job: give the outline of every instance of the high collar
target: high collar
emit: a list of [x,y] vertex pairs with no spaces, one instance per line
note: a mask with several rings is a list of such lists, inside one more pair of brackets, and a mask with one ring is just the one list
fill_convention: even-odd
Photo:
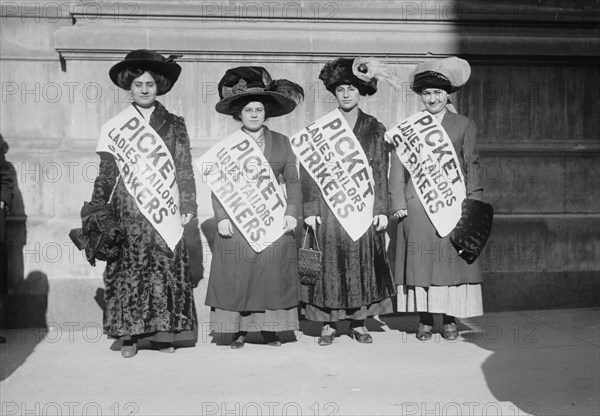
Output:
[[448,112],[449,112],[447,108],[445,108],[436,114],[432,114],[440,123],[440,125]]

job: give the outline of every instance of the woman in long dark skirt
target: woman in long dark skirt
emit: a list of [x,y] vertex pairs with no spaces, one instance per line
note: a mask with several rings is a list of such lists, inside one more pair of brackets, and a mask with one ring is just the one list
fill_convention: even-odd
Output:
[[[151,341],[153,347],[162,352],[174,352],[176,346],[194,346],[197,339],[197,321],[185,240],[181,238],[174,248],[170,248],[151,222],[144,216],[138,205],[141,195],[132,196],[125,185],[123,177],[112,154],[102,152],[99,173],[94,185],[92,204],[111,201],[124,233],[124,240],[119,258],[108,262],[104,278],[106,310],[104,320],[104,331],[108,336],[122,340],[121,355],[126,358],[135,356],[137,352],[137,342],[143,339]],[[179,208],[182,226],[186,224],[196,215],[197,209],[194,176],[191,162],[190,143],[183,118],[170,113],[155,98],[171,90],[181,71],[181,67],[170,59],[166,59],[154,51],[137,50],[128,54],[124,60],[111,68],[109,74],[115,84],[131,93],[134,107],[158,134],[173,158],[176,182],[179,192]]]
[[297,270],[297,250],[293,232],[296,226],[300,197],[300,185],[296,161],[288,138],[282,134],[269,129],[264,123],[267,118],[281,116],[292,112],[304,95],[301,87],[287,80],[272,80],[268,72],[262,67],[236,67],[228,70],[219,83],[219,92],[221,99],[216,106],[217,112],[231,116],[242,123],[241,131],[254,141],[262,152],[273,174],[268,176],[278,188],[277,177],[286,187],[286,207],[284,215],[284,234],[265,249],[257,253],[247,241],[234,221],[213,193],[212,199],[218,231],[215,241],[206,300],[206,304],[211,307],[211,327],[215,333],[234,335],[230,348],[237,349],[244,347],[248,332],[260,332],[269,346],[282,346],[278,333],[299,328],[297,307],[300,299],[300,286]]
[[371,343],[372,339],[365,324],[366,317],[394,312],[391,298],[395,293],[395,285],[386,252],[384,231],[388,222],[388,183],[387,179],[389,152],[384,139],[385,128],[376,118],[361,111],[358,106],[360,96],[371,95],[377,91],[377,78],[366,81],[358,78],[353,72],[354,59],[340,58],[324,65],[319,77],[337,100],[341,113],[352,128],[369,161],[373,172],[375,200],[373,212],[365,213],[373,224],[357,241],[353,241],[328,206],[315,182],[303,175],[303,214],[307,225],[317,230],[317,234],[323,250],[322,278],[317,280],[316,285],[303,288],[306,319],[324,323],[318,343],[323,346],[332,344],[337,331],[337,321],[350,319],[350,335],[361,343]]

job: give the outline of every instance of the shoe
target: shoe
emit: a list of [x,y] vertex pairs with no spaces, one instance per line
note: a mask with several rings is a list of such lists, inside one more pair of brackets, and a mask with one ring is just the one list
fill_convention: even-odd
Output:
[[432,326],[430,325],[425,325],[419,322],[419,326],[416,333],[416,338],[421,341],[427,341],[431,339],[432,337]]
[[231,349],[239,349],[244,347],[246,335],[239,333],[237,333],[234,338],[234,339],[230,345]]
[[137,345],[134,341],[133,343],[129,342],[124,342],[121,347],[121,354],[123,358],[130,358],[134,357],[137,353]]
[[152,347],[160,352],[165,353],[174,353],[175,349],[170,343],[162,342],[151,341],[151,343]]
[[364,333],[360,332],[353,328],[351,328],[350,331],[350,337],[355,339],[360,343],[373,343],[372,338],[370,334],[368,333]]
[[332,330],[334,331],[331,334],[327,335],[322,333],[319,337],[318,340],[318,345],[323,346],[325,346],[333,344],[336,333],[336,330]]
[[263,336],[268,345],[271,346],[277,347],[282,345],[282,343],[278,336],[276,332],[267,331],[263,331]]
[[456,323],[452,323],[443,325],[442,337],[445,339],[449,341],[453,341],[458,339],[458,335],[459,335],[458,329]]

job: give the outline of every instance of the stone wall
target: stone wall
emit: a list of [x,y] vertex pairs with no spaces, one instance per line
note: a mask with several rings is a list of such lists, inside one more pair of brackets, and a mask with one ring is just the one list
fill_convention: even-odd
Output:
[[[18,193],[10,221],[8,326],[101,321],[101,310],[96,301],[102,287],[103,263],[92,269],[68,239],[68,230],[77,226],[81,203],[90,197],[99,159],[94,151],[101,124],[128,104],[128,95],[111,84],[107,70],[130,50],[144,48],[181,55],[182,75],[172,91],[160,99],[170,111],[185,117],[195,158],[237,127],[232,120],[213,111],[218,98],[216,86],[225,69],[239,65],[264,65],[274,78],[288,78],[303,85],[307,99],[293,114],[268,121],[270,128],[291,135],[318,116],[334,108],[335,102],[316,78],[323,63],[337,56],[373,55],[393,65],[406,84],[403,93],[396,93],[382,83],[377,94],[364,100],[361,107],[388,126],[419,109],[418,99],[409,89],[408,76],[418,61],[459,54],[472,64],[471,82],[453,98],[459,111],[476,121],[484,168],[486,197],[495,207],[497,220],[484,257],[486,277],[484,305],[487,311],[598,305],[600,242],[598,231],[600,215],[600,101],[596,100],[600,81],[599,7],[595,2],[543,1],[309,1],[279,2],[97,1],[63,2],[39,1],[2,1],[0,64],[2,91],[0,131],[11,147],[6,157],[16,167]],[[195,274],[204,276],[196,291],[200,307],[203,303],[210,253],[196,237]],[[200,224],[212,217],[208,188],[197,181]]]

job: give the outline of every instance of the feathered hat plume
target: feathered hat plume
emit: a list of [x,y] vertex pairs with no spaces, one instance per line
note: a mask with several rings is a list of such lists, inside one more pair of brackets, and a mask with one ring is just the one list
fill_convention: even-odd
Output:
[[377,79],[381,79],[387,82],[395,89],[399,92],[402,92],[402,85],[397,76],[393,68],[373,57],[356,57],[353,62],[352,69],[354,76],[365,82],[368,82],[374,78]]
[[268,86],[266,90],[282,94],[294,100],[298,104],[302,102],[304,98],[304,93],[303,88],[299,85],[293,82],[286,79],[279,79],[273,80]]

